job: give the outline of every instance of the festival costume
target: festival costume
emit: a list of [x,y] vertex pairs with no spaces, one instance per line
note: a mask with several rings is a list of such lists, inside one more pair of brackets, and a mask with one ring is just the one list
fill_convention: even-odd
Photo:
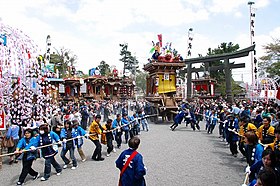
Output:
[[115,119],[112,124],[112,127],[113,129],[117,128],[119,129],[115,130],[115,139],[117,143],[117,147],[119,148],[121,147],[122,139],[122,135],[123,131],[121,127],[122,125],[121,119],[119,122],[117,119]]
[[145,131],[143,130],[149,131],[148,122],[145,116],[145,112],[143,112],[137,116],[140,117],[143,131]]
[[114,146],[113,148],[113,141],[114,137],[113,136],[113,132],[109,130],[113,129],[108,125],[107,124],[103,126],[103,128],[106,132],[106,136],[107,148],[107,154],[110,154],[113,150]]
[[[45,164],[44,175],[45,180],[46,180],[50,177],[51,167],[52,164],[58,174],[59,173],[63,170],[62,169],[61,166],[58,164],[54,157],[57,153],[58,152],[58,148],[57,145],[55,145],[51,146],[45,147],[41,149],[42,155],[45,160]],[[49,131],[51,132],[45,134],[41,134],[36,137],[36,142],[34,146],[36,147],[41,146],[52,144],[55,140],[55,142],[59,142],[60,140],[58,135],[52,131]]]
[[227,132],[227,140],[230,146],[230,150],[232,154],[232,155],[236,156],[238,152],[237,149],[237,147],[238,135],[231,131],[228,131],[228,129],[229,129],[233,130],[238,131],[239,127],[238,123],[238,119],[236,118],[233,119],[235,120],[228,120],[225,124],[225,129]]
[[175,116],[173,125],[172,125],[169,127],[173,130],[175,130],[175,128],[179,125],[177,124],[181,124],[181,122],[182,122],[184,118],[186,113],[182,110]]
[[217,114],[218,113],[214,113],[213,115],[213,112],[210,116],[210,123],[208,127],[207,133],[211,133],[212,134],[215,127],[218,121]]
[[101,144],[99,140],[99,134],[101,134],[102,133],[101,126],[100,124],[95,121],[97,120],[94,120],[90,126],[89,131],[90,134],[89,139],[94,143],[96,147],[93,153],[92,158],[94,160],[102,160],[101,153],[102,148]]
[[253,145],[246,145],[245,148],[245,155],[247,162],[249,166],[253,165],[253,164],[262,159],[262,154],[264,150],[263,146],[259,144],[255,144]]
[[[70,162],[70,160],[65,156],[68,151],[70,152],[70,158],[72,159],[73,167],[77,167],[77,161],[74,155],[75,142],[74,138],[73,140],[66,141],[65,143],[63,142],[61,153],[61,157],[65,164],[66,165],[68,165]],[[71,128],[65,129],[67,128],[63,128],[61,132],[61,139],[70,139],[75,137],[74,130]]]
[[[23,152],[21,156],[22,156],[22,170],[20,175],[19,178],[18,185],[20,185],[19,183],[24,183],[24,181],[27,175],[29,174],[35,178],[39,175],[39,173],[33,170],[32,167],[33,161],[37,158],[36,153],[38,153],[37,151],[33,152],[31,151],[27,151],[29,152]],[[31,146],[34,146],[36,142],[36,138],[35,137],[28,139],[25,137],[24,137],[18,142],[17,146],[17,150],[23,149],[25,150],[29,150]]]
[[240,126],[239,133],[241,137],[240,136],[239,145],[239,150],[243,155],[244,156],[246,157],[245,148],[244,136],[246,132],[251,131],[257,132],[257,129],[255,125],[251,123],[247,123],[242,126]]
[[125,143],[128,143],[129,134],[130,128],[129,123],[130,123],[126,118],[122,118],[121,121],[121,125],[123,126],[122,129],[124,131],[125,135]]
[[273,128],[270,124],[267,129],[264,125],[261,125],[258,129],[258,130],[257,134],[260,141],[264,144],[268,144],[273,142],[275,137],[274,132],[274,126]]
[[[121,186],[144,186],[145,184],[144,174],[145,176],[146,174],[146,170],[144,166],[143,159],[142,155],[138,153],[131,161],[128,166],[124,173],[122,175],[120,180]],[[127,160],[131,155],[134,151],[134,150],[129,148],[129,149],[126,150],[122,152],[116,161],[116,167],[122,170],[122,169],[125,164]]]
[[77,149],[80,156],[83,161],[84,159],[85,161],[86,157],[82,149],[83,141],[83,136],[85,136],[86,132],[82,127],[78,126],[77,128],[72,128],[73,132],[73,137],[75,137],[82,136],[79,138],[75,139],[75,145],[77,145]]

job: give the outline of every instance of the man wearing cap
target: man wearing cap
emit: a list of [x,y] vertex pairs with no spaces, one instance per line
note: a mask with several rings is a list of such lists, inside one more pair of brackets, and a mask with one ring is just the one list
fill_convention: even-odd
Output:
[[101,125],[100,124],[101,116],[99,115],[97,115],[95,119],[92,123],[89,128],[89,135],[90,133],[89,139],[94,143],[96,147],[93,153],[92,158],[93,160],[98,161],[103,161],[104,159],[105,158],[101,157],[101,152],[102,148],[101,144],[99,140],[99,136],[103,131],[103,129]]

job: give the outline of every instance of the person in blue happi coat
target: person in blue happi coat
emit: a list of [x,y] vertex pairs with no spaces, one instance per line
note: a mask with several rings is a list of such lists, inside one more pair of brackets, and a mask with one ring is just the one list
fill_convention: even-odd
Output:
[[[143,160],[143,156],[139,153],[137,151],[138,148],[140,143],[140,139],[136,136],[134,136],[134,137],[130,139],[128,143],[129,149],[124,150],[120,155],[116,161],[116,166],[121,172],[119,182],[119,186],[145,186],[145,180],[144,176],[146,175],[146,168],[144,165]],[[132,161],[128,162],[127,161],[131,159],[131,160]],[[125,164],[126,165],[128,166],[126,168]]]
[[228,142],[230,146],[230,150],[233,156],[236,157],[237,157],[238,152],[237,149],[237,141],[239,140],[238,135],[237,133],[239,128],[238,119],[232,114],[230,114],[226,123],[225,124],[225,130],[227,131],[226,135],[227,141]]
[[174,131],[176,127],[180,124],[181,124],[181,123],[183,120],[187,111],[186,109],[181,109],[178,114],[174,117],[174,122],[170,127],[172,131]]

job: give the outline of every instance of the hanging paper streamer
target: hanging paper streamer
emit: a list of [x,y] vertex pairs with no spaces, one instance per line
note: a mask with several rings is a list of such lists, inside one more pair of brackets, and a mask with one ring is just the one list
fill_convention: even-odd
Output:
[[40,80],[41,78],[40,71],[40,66],[37,59],[38,58],[37,45],[33,42],[34,41],[21,31],[0,23],[0,69],[1,73],[0,80],[0,109],[4,109],[8,118],[13,123],[21,125],[26,118],[30,118],[36,116],[43,116],[45,106],[48,101],[47,97],[42,95],[42,88]]

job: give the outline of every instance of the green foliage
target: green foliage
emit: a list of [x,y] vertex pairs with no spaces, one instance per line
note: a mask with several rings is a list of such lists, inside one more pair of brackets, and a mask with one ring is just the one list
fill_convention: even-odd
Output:
[[132,74],[136,74],[134,73],[139,72],[139,65],[138,67],[139,62],[136,58],[136,56],[132,56],[131,52],[128,49],[128,44],[124,43],[126,44],[120,44],[121,49],[120,54],[122,58],[119,60],[122,61],[124,64],[124,69],[125,69],[129,70]]
[[270,43],[262,47],[266,50],[266,55],[261,57],[260,56],[260,61],[258,65],[258,68],[264,70],[264,72],[269,73],[267,74],[271,77],[280,76],[280,70],[279,72],[280,66],[280,39],[274,39],[273,43]]
[[138,73],[137,71],[136,78],[136,87],[141,90],[141,92],[145,93],[146,91],[146,77],[149,75],[145,72],[139,71]]
[[51,54],[50,57],[50,63],[54,64],[55,66],[55,70],[58,69],[61,78],[69,76],[69,67],[74,66],[75,63],[76,65],[77,60],[77,56],[72,53],[70,49],[65,49],[64,47],[59,50],[55,49],[56,51],[56,53]]
[[[217,55],[221,54],[234,52],[238,50],[239,49],[239,45],[238,44],[234,44],[231,42],[227,43],[223,42],[218,47],[218,48],[213,49],[209,48],[208,51],[207,55],[209,56],[213,55]],[[210,72],[210,77],[216,80],[217,81],[216,88],[221,94],[222,95],[226,95],[225,80],[225,74],[223,68],[222,70],[218,70],[214,72]],[[224,64],[224,61],[213,61],[213,62],[201,66],[205,68],[205,71],[208,71],[208,67],[217,66]],[[237,85],[232,79],[232,89],[237,92],[241,92],[242,91],[239,85]]]
[[[213,49],[209,48],[208,51],[207,55],[211,56],[212,55],[216,55],[221,54],[234,52],[238,50],[239,49],[239,45],[237,44],[234,45],[232,42],[227,43],[229,44],[225,43],[220,43],[222,44],[218,46],[218,48]],[[224,70],[219,70],[215,72],[210,72],[210,77],[213,78],[219,82],[221,82],[225,81],[225,77]],[[216,66],[218,66],[224,64],[224,62],[222,61],[214,61],[209,64],[209,67]],[[206,66],[206,71],[208,70]]]
[[100,72],[101,75],[104,76],[109,74],[110,72],[110,68],[109,64],[108,64],[104,61],[102,60],[99,65],[98,68]]

